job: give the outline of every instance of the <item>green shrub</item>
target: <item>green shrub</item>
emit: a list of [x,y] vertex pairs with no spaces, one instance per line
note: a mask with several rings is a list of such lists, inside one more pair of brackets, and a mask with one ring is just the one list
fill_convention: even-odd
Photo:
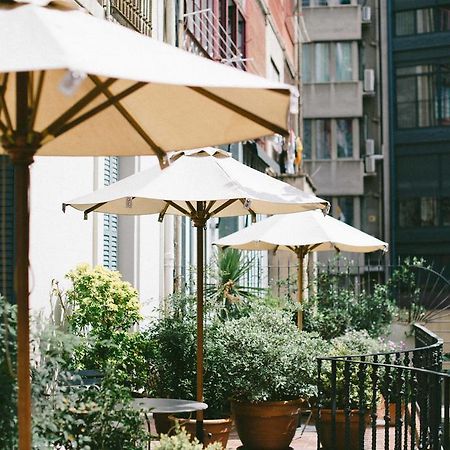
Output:
[[[170,436],[163,434],[161,434],[160,442],[155,446],[154,445],[155,450],[203,450],[203,445],[195,438],[191,441],[189,436],[184,428],[180,428],[177,423],[175,434]],[[222,444],[218,443],[209,444],[205,449],[208,450],[223,450]]]
[[272,401],[302,398],[316,395],[316,357],[327,352],[327,344],[316,335],[299,331],[294,323],[289,312],[264,306],[255,306],[246,317],[215,323],[207,333],[207,339],[205,365],[205,390],[215,394],[208,400],[213,408],[225,403],[228,398],[249,401]]
[[45,450],[57,448],[91,450],[128,450],[143,449],[148,439],[148,435],[143,428],[141,414],[132,407],[129,390],[118,384],[114,373],[107,373],[98,389],[82,387],[76,384],[80,383],[66,367],[67,353],[71,352],[76,342],[73,335],[52,331],[41,332],[35,343],[39,349],[40,358],[35,364],[32,371],[33,405],[33,449]]
[[[337,357],[341,356],[360,355],[375,353],[379,352],[382,346],[380,342],[370,336],[366,330],[351,331],[330,341],[330,348],[327,356]],[[345,399],[348,395],[349,404],[351,408],[358,408],[360,400],[360,382],[357,364],[351,364],[348,382],[349,391],[346,392],[345,368],[344,359],[339,359],[336,365],[336,378],[335,395],[337,408],[343,408],[345,405]],[[331,407],[332,389],[332,365],[330,361],[324,361],[321,368],[322,405],[326,407]],[[371,367],[367,367],[364,373],[363,385],[364,395],[364,405],[369,406],[372,399]]]
[[66,294],[68,304],[72,309],[69,319],[73,332],[78,335],[90,334],[102,339],[108,340],[113,333],[125,333],[140,320],[138,292],[129,283],[122,280],[119,272],[110,270],[100,266],[92,267],[86,264],[82,264],[65,276],[72,282],[72,286]]
[[373,337],[378,337],[386,333],[393,319],[396,308],[388,285],[376,284],[372,293],[365,291],[357,292],[353,286],[342,286],[340,275],[325,273],[319,274],[317,294],[304,301],[304,330],[313,331],[318,333],[327,340],[343,335],[348,330],[365,330]]
[[16,306],[9,304],[5,298],[0,295],[0,399],[0,448],[6,450],[13,450],[18,447],[17,436],[17,384],[16,380],[17,366],[16,362],[17,354],[17,315]]

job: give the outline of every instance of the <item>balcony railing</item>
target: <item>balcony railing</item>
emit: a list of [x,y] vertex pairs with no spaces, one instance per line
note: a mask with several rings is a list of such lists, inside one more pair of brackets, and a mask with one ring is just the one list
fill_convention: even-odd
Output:
[[342,448],[355,450],[378,449],[413,450],[417,449],[450,450],[450,374],[441,373],[442,355],[442,341],[423,327],[415,325],[416,348],[400,352],[318,358],[318,391],[317,408],[318,450],[321,442],[329,450],[335,450]]
[[222,63],[234,66],[243,70],[246,70],[246,61],[242,53],[211,8],[201,9],[195,1],[190,3],[191,7],[187,11],[184,16],[184,36],[183,47],[184,49]]
[[120,23],[125,26],[127,26],[147,36],[151,36],[152,32],[152,0],[108,0],[106,8],[110,10],[110,14]]

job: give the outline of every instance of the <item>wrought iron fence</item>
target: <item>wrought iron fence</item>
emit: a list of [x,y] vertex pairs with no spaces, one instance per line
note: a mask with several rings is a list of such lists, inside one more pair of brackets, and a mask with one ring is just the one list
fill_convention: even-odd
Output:
[[411,449],[450,450],[450,374],[441,372],[442,364],[442,340],[422,326],[415,325],[416,348],[400,352],[365,355],[355,355],[318,358],[318,395],[316,407],[316,425],[318,432],[318,449],[333,450],[344,450],[384,449],[407,450]]

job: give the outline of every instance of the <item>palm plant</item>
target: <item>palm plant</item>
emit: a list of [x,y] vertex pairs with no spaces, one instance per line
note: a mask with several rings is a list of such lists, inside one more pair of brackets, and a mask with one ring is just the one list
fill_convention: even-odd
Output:
[[246,284],[254,263],[254,258],[247,258],[242,253],[235,249],[228,248],[224,250],[219,250],[216,257],[215,265],[211,271],[211,282],[206,284],[205,289],[205,296],[215,307],[219,307],[220,313],[229,316],[234,316],[239,315],[251,299],[257,297],[262,293],[267,292],[264,288],[252,286]]

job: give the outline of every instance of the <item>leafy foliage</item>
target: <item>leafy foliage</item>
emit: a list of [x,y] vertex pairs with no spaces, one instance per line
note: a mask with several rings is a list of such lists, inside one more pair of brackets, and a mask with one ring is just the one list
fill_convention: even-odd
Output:
[[246,317],[224,321],[217,321],[207,333],[207,339],[205,369],[205,389],[215,393],[215,397],[210,399],[212,407],[219,407],[215,403],[216,399],[224,404],[228,398],[250,401],[285,400],[311,396],[316,394],[316,357],[326,352],[326,343],[316,335],[299,331],[293,322],[289,312],[264,306],[255,306]]
[[126,386],[131,390],[152,395],[154,387],[154,371],[152,363],[156,350],[153,341],[146,332],[133,332],[129,329],[140,320],[138,293],[129,283],[122,280],[119,272],[110,270],[100,266],[93,267],[83,264],[67,274],[67,278],[71,280],[72,286],[65,294],[59,293],[58,298],[67,300],[64,308],[72,332],[81,337],[70,356],[70,367],[76,370],[93,369],[103,372],[114,372],[117,382]]
[[9,304],[5,298],[0,295],[0,390],[0,448],[7,450],[12,450],[18,448],[17,437],[17,387],[16,378],[17,336],[16,332],[17,320],[16,306]]
[[39,348],[40,360],[35,363],[32,373],[33,379],[33,448],[41,450],[60,448],[68,449],[97,450],[131,450],[143,448],[148,438],[142,426],[142,422],[139,412],[132,408],[129,390],[117,383],[114,374],[106,375],[101,385],[96,389],[79,386],[75,376],[65,368],[67,353],[71,352],[76,341],[72,335],[53,331],[41,333],[36,343]]
[[[360,331],[351,331],[330,341],[330,348],[327,356],[337,357],[342,356],[359,355],[375,353],[380,351],[381,347],[380,341],[371,337],[365,329]],[[339,409],[344,407],[347,396],[350,408],[358,408],[360,403],[360,381],[358,372],[355,364],[351,365],[348,378],[346,381],[344,360],[340,359],[336,364],[336,378],[335,395],[337,407]],[[321,368],[321,384],[323,399],[322,397],[323,406],[330,408],[333,389],[332,388],[332,366],[331,361],[324,361]],[[372,399],[372,392],[371,375],[372,367],[367,367],[364,376],[363,383],[364,399],[363,404],[368,407]]]
[[245,257],[239,250],[229,248],[218,252],[216,260],[216,266],[211,273],[213,282],[207,285],[205,291],[206,298],[215,302],[223,317],[239,317],[248,306],[250,300],[267,290],[242,284],[245,279],[253,267],[253,260]]
[[340,282],[340,276],[336,274],[323,273],[319,274],[317,294],[304,301],[304,330],[318,332],[324,339],[331,339],[341,335],[350,330],[366,330],[372,337],[378,337],[386,332],[393,319],[396,308],[387,285],[376,284],[371,294],[364,290],[357,292],[353,286],[343,286]]
[[[177,422],[176,427],[175,434],[169,436],[164,434],[161,435],[160,442],[155,446],[155,450],[203,450],[203,446],[195,437],[192,441],[184,428],[180,428],[179,424]],[[204,448],[207,450],[222,450],[223,448],[220,443],[213,443]]]
[[102,339],[108,339],[114,333],[125,333],[140,320],[138,292],[129,283],[122,280],[119,272],[110,270],[100,266],[93,267],[83,264],[67,274],[67,278],[72,282],[72,286],[66,293],[68,303],[72,310],[69,319],[73,332],[78,335],[84,335],[88,333]]
[[164,318],[155,323],[150,333],[157,349],[155,360],[155,366],[158,376],[157,375],[156,395],[162,397],[193,399],[195,391],[196,367],[195,368],[196,354],[196,324],[194,316],[176,316]]

